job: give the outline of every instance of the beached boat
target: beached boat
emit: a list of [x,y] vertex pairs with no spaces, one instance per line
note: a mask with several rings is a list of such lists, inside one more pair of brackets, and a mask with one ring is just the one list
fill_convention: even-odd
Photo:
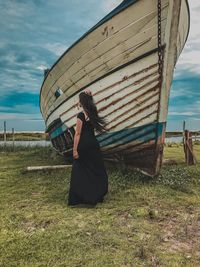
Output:
[[46,126],[46,130],[49,134],[54,148],[68,158],[72,159],[73,136],[75,131],[76,117],[79,111],[76,106],[79,93],[87,88],[91,90],[100,115],[105,117],[108,122],[107,127],[109,131],[100,135],[96,133],[105,160],[120,162],[131,168],[136,168],[152,176],[158,174],[162,163],[163,147],[164,142],[170,90],[175,65],[187,39],[190,22],[188,0],[126,0],[100,21],[69,48],[61,56],[50,69],[46,71],[40,94],[40,107]]

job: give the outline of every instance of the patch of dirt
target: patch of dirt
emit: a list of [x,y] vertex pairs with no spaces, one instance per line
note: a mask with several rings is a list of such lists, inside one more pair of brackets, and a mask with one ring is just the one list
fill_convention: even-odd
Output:
[[22,224],[21,224],[24,231],[25,232],[29,234],[32,234],[38,230],[42,230],[43,231],[51,225],[53,224],[57,224],[58,222],[58,220],[48,219],[50,220],[47,220],[37,223],[33,221],[30,221],[30,220],[22,222]]
[[27,222],[23,222],[22,225],[23,230],[27,233],[30,233],[31,234],[35,232],[36,231],[36,227],[34,223],[35,222],[29,221],[25,221]]
[[166,158],[164,159],[163,160],[163,164],[168,165],[177,165],[178,164],[176,160]]
[[119,211],[117,214],[117,220],[118,218],[117,222],[119,226],[128,226],[126,227],[130,228],[130,224],[128,223],[130,223],[130,219],[132,219],[132,215],[127,211]]
[[176,217],[170,218],[165,221],[160,222],[159,225],[161,226],[163,234],[161,239],[163,243],[167,246],[168,251],[172,252],[181,252],[186,253],[190,255],[194,255],[198,257],[200,257],[200,253],[199,249],[200,243],[200,218],[199,216],[195,217],[194,215],[188,215],[186,221],[181,218]]

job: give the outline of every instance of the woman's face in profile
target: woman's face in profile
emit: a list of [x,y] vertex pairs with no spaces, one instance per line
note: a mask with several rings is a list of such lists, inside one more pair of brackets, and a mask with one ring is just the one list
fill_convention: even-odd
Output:
[[77,106],[78,108],[81,107],[80,99],[78,99]]

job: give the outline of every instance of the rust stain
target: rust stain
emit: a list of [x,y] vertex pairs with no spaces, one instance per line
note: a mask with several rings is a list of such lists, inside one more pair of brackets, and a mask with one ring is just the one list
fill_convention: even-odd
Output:
[[119,122],[115,125],[109,128],[109,130],[111,130],[119,125],[124,122],[134,117],[140,113],[141,113],[145,110],[149,108],[155,104],[159,103],[158,102],[158,100],[157,100],[152,103],[146,106],[139,110],[135,113],[133,114],[135,115],[131,115],[129,116],[125,119]]
[[[121,81],[115,82],[115,83],[100,90],[94,94],[93,95],[94,97],[102,93],[103,92],[108,90],[119,84],[123,83],[124,81],[129,79],[132,78],[133,78],[143,73],[145,73],[154,68],[157,67],[157,63],[152,65],[151,65],[148,67],[129,76],[130,77],[126,76],[124,76],[128,78],[124,79],[124,77]],[[67,113],[71,109],[76,107],[76,104],[75,104],[70,107],[64,112],[59,116],[62,116]],[[102,101],[104,101],[105,98],[103,98],[103,99],[95,103],[98,104]],[[73,118],[72,116],[71,118]]]
[[[134,94],[141,90],[145,89],[146,87],[147,86],[151,84],[156,81],[157,81],[157,78],[156,78],[151,81],[146,83],[146,84],[124,96],[117,99],[108,105],[101,108],[97,111],[100,112],[105,111],[107,108],[117,103],[126,97]],[[155,72],[151,74],[146,76],[146,77],[139,80],[129,85],[124,87],[125,88],[119,89],[120,90],[114,92],[108,96],[103,98],[100,100],[96,102],[96,106],[97,105],[102,102],[107,100],[112,97],[119,92],[128,88],[129,87],[140,84],[142,82],[152,76],[156,76],[157,74],[157,72]],[[76,115],[72,115],[72,116],[68,118],[68,119],[64,121],[65,123],[76,117]],[[65,112],[60,115],[61,116],[62,116],[67,112]],[[107,117],[110,113],[106,115]],[[74,123],[73,127],[75,125]]]
[[[110,120],[108,124],[109,124],[117,120],[122,117],[129,112],[133,111],[134,108],[130,108],[130,109],[125,110],[123,113],[118,116],[117,116],[112,120]],[[135,107],[141,106],[141,105],[145,103],[151,98],[152,98],[157,95],[157,92],[151,96],[149,96],[151,97],[144,100],[139,103],[137,103]],[[126,106],[136,101],[137,101],[137,99],[133,99],[135,100],[132,100],[125,104],[117,110],[121,109]],[[154,91],[157,87],[156,86],[148,90],[150,92]],[[142,95],[138,98],[142,98],[143,95],[144,97],[144,94]]]
[[[154,68],[157,67],[157,63],[152,65],[151,65],[144,69],[142,69],[142,70],[135,73],[129,76],[127,79],[133,78],[140,74],[145,73]],[[120,84],[126,80],[123,80],[122,78],[122,80],[115,83],[109,86],[104,88],[105,89],[100,90],[96,93],[93,95],[95,96],[103,92],[104,91],[109,89],[115,86],[116,85]],[[66,113],[72,108],[76,106],[74,105],[72,105],[70,109],[69,107],[69,109],[62,113],[62,115]],[[48,103],[44,105],[44,108],[45,110],[49,102],[46,102]],[[75,86],[74,82],[73,83]],[[68,88],[69,89],[72,87]]]
[[128,76],[124,76],[122,80],[123,81],[127,80],[128,78]]
[[[139,91],[145,89],[146,87],[147,86],[155,82],[156,81],[157,81],[156,77],[155,79],[149,82],[137,89],[133,91],[132,91],[129,93],[122,97],[117,99],[110,104],[106,106],[105,106],[98,110],[100,112],[104,111],[105,110],[110,106],[115,104],[121,100],[128,96],[133,95]],[[121,90],[127,89],[127,88],[132,86],[136,84],[134,83],[132,84],[131,84],[118,91],[117,91],[112,94],[111,94],[107,97],[106,97],[98,102],[98,103],[103,101],[107,100],[113,96],[117,93],[123,91]],[[148,76],[147,80],[149,78]]]
[[[127,54],[126,52],[124,56],[125,58],[130,56],[128,55],[137,49],[141,46],[145,44],[144,43],[148,42],[151,38],[142,43],[138,46],[135,48],[134,49],[130,48],[124,51],[125,52],[130,51],[128,50],[132,50]],[[68,90],[74,85],[77,88],[76,83],[83,79],[83,78],[87,76],[88,75],[83,75],[79,80],[75,81],[75,84],[73,81],[73,85],[69,87]],[[107,62],[104,62],[103,64],[94,68],[92,72],[93,72],[99,68],[103,66],[102,65],[106,65],[106,66],[109,71],[109,67],[107,66]],[[44,104],[45,109],[48,104],[49,104],[50,100],[53,96],[55,94],[52,94],[52,97],[49,97],[49,99],[47,103],[44,103]],[[72,77],[76,77],[76,74],[82,70],[79,69],[78,71],[74,73]],[[88,77],[93,80],[98,72],[96,72],[94,77],[92,76]],[[109,50],[107,51],[103,54],[101,56],[97,57],[97,59],[100,58],[109,51]],[[106,69],[104,66],[99,72],[103,70],[104,69]],[[111,51],[114,47],[110,49]],[[47,97],[46,98],[47,100]]]
[[[130,123],[128,126],[123,129],[126,129],[132,127],[133,127],[140,122],[154,114],[157,114],[157,111],[154,111],[148,114],[142,118],[134,122],[135,123]],[[104,141],[109,138],[115,135],[116,135],[115,131],[113,134],[108,137],[106,137],[101,141]],[[102,134],[97,134],[96,137],[100,136]]]
[[102,34],[103,35],[105,35],[105,33],[107,38],[108,34],[108,26],[106,26],[103,31]]
[[[136,93],[144,89],[146,89],[147,86],[158,80],[156,79],[151,80],[153,81],[147,82],[147,83],[136,90],[132,91],[124,96],[117,99],[111,103],[106,106],[105,106],[98,110],[98,112],[100,112],[104,111],[111,106],[114,105],[122,100],[126,97],[128,97],[135,94]],[[129,102],[124,104],[117,109],[121,109],[125,106],[126,106],[131,103],[140,99],[140,97],[144,96],[145,95],[151,91],[153,91],[157,89],[158,85],[155,85],[155,86],[149,89],[145,92],[138,96],[134,99],[130,101]],[[98,102],[98,103],[106,100],[117,93],[118,92],[114,92],[114,93],[106,98],[103,99]],[[69,121],[69,120],[74,118],[75,117],[74,115],[72,116],[63,122],[65,123]],[[105,118],[114,112],[112,111],[108,113],[103,117]],[[123,90],[131,86],[131,85],[128,86],[123,88]],[[76,125],[74,123],[74,125],[72,127]],[[138,105],[140,104],[135,104]],[[119,91],[121,91],[120,89]],[[116,118],[118,118],[117,116]]]
[[[66,154],[67,156],[67,153],[71,153],[72,149],[72,148],[67,149],[65,140],[63,140],[61,136],[57,136],[56,140],[52,140],[52,142],[58,151],[59,151]],[[158,87],[158,83],[156,86],[150,88],[145,92],[144,92],[132,100],[127,103],[122,105],[120,108],[121,109],[132,102],[142,100],[144,96],[153,91],[157,91]],[[131,115],[127,118],[119,122],[113,126],[108,129],[109,130],[110,130],[124,122],[134,117],[138,114],[142,112],[146,109],[147,109],[153,105],[158,103],[158,101],[154,101],[154,102],[140,109],[133,115]],[[136,90],[131,92],[126,95],[126,97],[131,95],[146,88],[149,85],[155,82],[157,82],[157,78],[156,78],[151,81],[147,82],[147,83]],[[157,75],[157,71],[152,74],[148,75],[140,80],[136,81],[130,85],[122,89],[124,89],[133,85],[138,84],[153,75]],[[129,126],[134,125],[148,117],[157,112],[158,111],[155,111],[150,114],[141,118],[137,121],[133,123],[132,123],[127,127],[125,128],[131,127]],[[129,109],[127,112],[127,110],[111,121],[111,122],[115,121],[120,118],[126,113],[132,110],[133,109]],[[107,108],[111,105],[112,105],[124,99],[124,97],[120,97],[107,106]],[[145,103],[151,98],[148,98],[135,105],[137,106]],[[104,101],[113,95],[117,93],[115,92],[109,96],[98,101],[98,103],[102,101]],[[124,76],[120,83],[130,78],[131,77]],[[156,96],[157,92],[151,96],[152,97]],[[105,152],[109,150],[108,148]],[[113,87],[113,85],[109,87]],[[136,148],[137,144],[135,144]],[[105,90],[104,88],[102,91]],[[70,117],[73,118],[74,116]],[[106,107],[102,108],[105,109],[105,108]],[[109,114],[105,115],[108,116],[108,115]],[[64,135],[63,138],[65,138]],[[122,90],[117,90],[120,91]],[[111,150],[113,149],[112,147]],[[65,150],[64,152],[62,151]]]
[[129,76],[124,76],[128,78],[123,79],[125,78],[123,76],[122,80],[112,84],[112,85],[109,86],[104,88],[104,89],[98,91],[95,95],[97,95],[103,92],[104,91],[106,91],[115,86],[124,82],[125,81],[135,77],[141,74],[145,73],[154,68],[157,67],[157,63],[155,64],[154,64],[133,74]]

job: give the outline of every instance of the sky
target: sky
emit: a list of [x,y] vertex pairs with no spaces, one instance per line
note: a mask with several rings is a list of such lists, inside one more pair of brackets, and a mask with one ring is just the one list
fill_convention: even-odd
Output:
[[[45,125],[39,107],[39,95],[40,89],[43,79],[43,72],[45,68],[50,68],[62,53],[88,30],[122,1],[120,0],[85,0],[83,5],[83,0],[0,0],[0,131],[3,131],[3,121],[7,120],[7,128],[9,132],[13,127],[17,131],[45,131]],[[200,33],[199,29],[200,21],[200,0],[189,0],[191,19],[191,24],[189,36],[186,44],[176,66],[170,96],[167,123],[167,131],[174,131],[182,130],[182,125],[184,119],[186,122],[186,127],[190,130],[200,130]]]

